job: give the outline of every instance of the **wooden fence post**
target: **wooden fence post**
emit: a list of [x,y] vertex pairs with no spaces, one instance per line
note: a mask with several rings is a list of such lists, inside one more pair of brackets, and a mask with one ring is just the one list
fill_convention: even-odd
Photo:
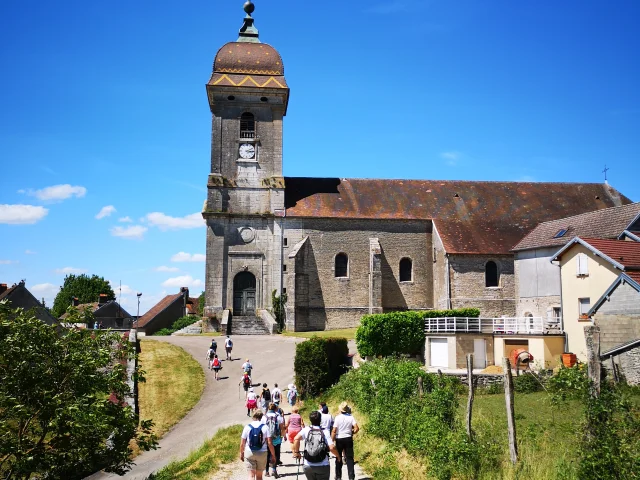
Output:
[[597,397],[600,395],[601,371],[600,348],[600,327],[593,325],[584,327],[587,352],[588,375],[591,382],[591,392],[592,396]]
[[422,398],[423,396],[423,381],[422,377],[418,377],[417,381],[418,383],[418,389],[419,397]]
[[514,404],[514,389],[510,362],[508,358],[503,358],[504,381],[504,385],[506,408],[508,428],[508,434],[511,463],[516,464],[518,459],[518,455],[516,439],[516,430]]
[[469,440],[472,440],[472,410],[474,398],[473,363],[473,354],[467,354],[467,369],[468,391],[467,413],[466,422],[467,433]]

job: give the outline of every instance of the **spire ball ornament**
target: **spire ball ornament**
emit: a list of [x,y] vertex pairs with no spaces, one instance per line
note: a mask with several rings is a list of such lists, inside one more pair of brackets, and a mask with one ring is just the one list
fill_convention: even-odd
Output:
[[245,12],[249,15],[250,15],[254,12],[255,8],[255,5],[250,1],[252,0],[247,0],[244,4],[244,6],[243,7]]

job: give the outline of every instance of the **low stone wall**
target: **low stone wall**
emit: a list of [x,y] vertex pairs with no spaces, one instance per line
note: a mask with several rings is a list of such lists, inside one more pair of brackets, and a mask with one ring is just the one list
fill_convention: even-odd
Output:
[[[503,375],[499,374],[474,374],[474,378],[476,379],[476,386],[480,388],[484,388],[496,384],[503,385]],[[466,373],[449,373],[443,372],[443,375],[445,375],[459,378],[462,384],[466,385],[468,384],[467,375]]]

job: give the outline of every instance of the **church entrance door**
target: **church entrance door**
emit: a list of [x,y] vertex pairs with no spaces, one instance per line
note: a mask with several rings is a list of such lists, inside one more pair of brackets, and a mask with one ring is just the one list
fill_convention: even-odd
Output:
[[240,316],[251,315],[255,315],[256,305],[256,279],[254,275],[249,272],[239,272],[234,279],[233,308],[233,313]]

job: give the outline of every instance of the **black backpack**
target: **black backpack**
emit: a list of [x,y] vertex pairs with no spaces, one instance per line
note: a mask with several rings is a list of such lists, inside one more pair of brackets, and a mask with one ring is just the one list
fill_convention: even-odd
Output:
[[262,393],[262,397],[265,401],[270,402],[271,400],[271,393],[269,389],[267,388],[268,389],[263,389]]
[[325,460],[328,455],[329,450],[323,430],[319,428],[310,428],[310,429],[305,438],[305,444],[304,457],[308,462],[315,463],[319,463]]
[[248,376],[244,376],[243,379],[243,383],[245,386],[249,386],[251,384],[251,380]]

